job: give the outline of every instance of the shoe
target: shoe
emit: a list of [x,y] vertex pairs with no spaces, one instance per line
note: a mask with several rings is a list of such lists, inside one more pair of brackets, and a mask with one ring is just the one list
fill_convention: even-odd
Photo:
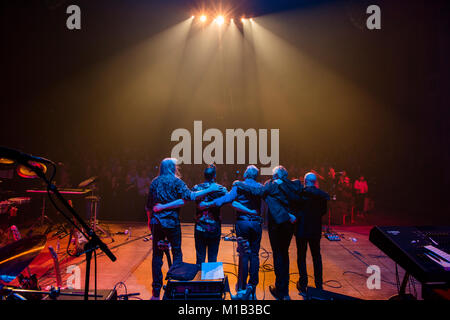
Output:
[[288,295],[284,296],[280,299],[283,300],[291,300],[290,296]]
[[277,300],[282,300],[279,296],[275,286],[270,285],[269,288],[269,290],[273,297]]
[[255,289],[257,288],[252,285],[247,285],[246,291],[245,292],[242,298],[242,300],[256,300],[255,297]]
[[153,289],[152,294],[152,298],[151,296],[150,300],[160,300],[160,291],[158,290]]
[[244,290],[239,290],[236,295],[231,295],[231,299],[234,300],[256,300],[255,289],[257,288],[251,285],[247,285],[247,288]]
[[245,297],[245,296],[247,292],[247,290],[241,290],[237,291],[236,295],[231,295],[231,299],[234,300],[248,300],[243,298]]
[[298,281],[296,286],[298,290],[300,295],[305,296],[306,296],[307,288],[308,287],[303,287],[300,285],[300,281],[299,283]]

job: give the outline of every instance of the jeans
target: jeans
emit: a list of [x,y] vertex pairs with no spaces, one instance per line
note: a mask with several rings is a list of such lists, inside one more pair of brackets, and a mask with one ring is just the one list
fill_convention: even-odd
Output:
[[299,273],[300,273],[299,286],[304,290],[307,288],[308,280],[306,259],[307,247],[308,243],[310,248],[313,262],[315,283],[316,288],[321,289],[323,288],[323,281],[322,260],[320,250],[320,238],[306,238],[296,237],[297,251],[297,261]]
[[196,258],[196,264],[200,266],[204,262],[206,261],[206,253],[208,253],[208,262],[217,262],[217,258],[219,247],[221,233],[212,234],[200,231],[195,228],[194,235],[195,240]]
[[158,248],[158,241],[167,239],[170,242],[174,265],[182,262],[181,239],[181,229],[179,225],[174,228],[165,228],[160,225],[162,224],[151,224],[152,236],[153,253],[152,258],[152,271],[153,281],[152,285],[154,292],[155,296],[159,295],[162,286],[163,276],[161,269],[163,264],[163,258],[164,252]]
[[269,225],[268,232],[273,254],[274,270],[276,278],[275,285],[278,296],[283,297],[289,295],[289,248],[294,231],[294,225],[288,221],[277,225],[274,221],[269,221]]
[[254,221],[236,220],[236,235],[245,239],[249,242],[250,253],[246,253],[240,254],[239,265],[238,290],[244,290],[247,286],[247,279],[249,275],[248,283],[254,287],[256,287],[259,281],[259,253],[262,234],[261,221]]

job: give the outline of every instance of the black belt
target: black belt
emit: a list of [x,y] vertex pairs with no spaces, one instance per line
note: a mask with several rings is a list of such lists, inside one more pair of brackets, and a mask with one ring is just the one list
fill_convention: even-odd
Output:
[[252,216],[254,217],[248,216],[240,215],[242,216],[238,216],[237,220],[244,221],[256,221],[261,222],[263,221],[262,217],[258,216]]

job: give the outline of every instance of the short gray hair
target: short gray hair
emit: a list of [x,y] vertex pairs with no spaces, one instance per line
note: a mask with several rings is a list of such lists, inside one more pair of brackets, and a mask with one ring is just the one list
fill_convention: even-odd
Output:
[[259,173],[259,169],[257,167],[253,165],[249,165],[244,173],[244,178],[256,179]]
[[161,162],[159,170],[159,175],[177,175],[177,159],[175,158],[166,158],[161,161]]
[[274,167],[272,171],[274,178],[283,179],[287,178],[288,176],[288,172],[286,168],[284,166],[280,165],[275,167]]

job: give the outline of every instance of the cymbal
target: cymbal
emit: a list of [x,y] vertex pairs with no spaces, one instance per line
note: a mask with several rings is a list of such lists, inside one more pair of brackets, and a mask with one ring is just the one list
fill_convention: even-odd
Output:
[[5,246],[0,249],[0,280],[8,283],[14,280],[34,259],[41,251],[45,247],[47,239],[46,236],[40,235],[30,237],[21,239]]
[[98,177],[96,176],[92,176],[94,177],[91,177],[81,182],[78,186],[80,188],[85,188],[97,180]]

